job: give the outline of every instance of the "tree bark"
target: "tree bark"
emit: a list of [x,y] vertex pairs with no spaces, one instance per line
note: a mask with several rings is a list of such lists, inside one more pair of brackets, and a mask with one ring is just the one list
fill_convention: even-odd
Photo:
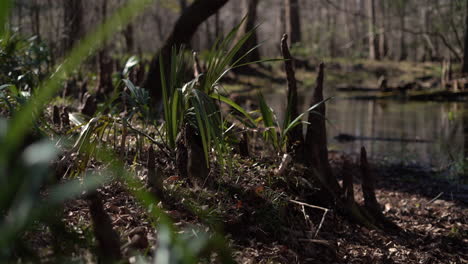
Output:
[[285,10],[285,20],[286,32],[289,36],[288,46],[296,43],[301,42],[302,37],[301,33],[301,29],[299,5],[299,1],[297,0],[285,0],[284,4]]
[[159,63],[160,55],[163,59],[163,63],[166,67],[164,69],[168,70],[173,47],[179,48],[184,45],[189,46],[191,40],[198,27],[207,19],[214,14],[229,1],[227,0],[199,0],[193,2],[181,15],[174,26],[170,35],[165,42],[163,46],[153,58],[143,86],[148,89],[152,97],[153,105],[159,105],[162,97],[160,71],[160,61]]

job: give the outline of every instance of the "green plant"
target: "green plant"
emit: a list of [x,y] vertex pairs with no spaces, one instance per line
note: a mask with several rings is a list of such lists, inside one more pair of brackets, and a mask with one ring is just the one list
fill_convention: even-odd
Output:
[[[33,223],[38,222],[48,224],[52,209],[62,206],[63,201],[77,197],[85,190],[93,190],[105,183],[109,178],[92,174],[89,170],[78,179],[59,184],[54,181],[49,170],[49,164],[56,159],[58,151],[53,143],[41,141],[36,143],[26,141],[45,106],[58,91],[62,79],[84,61],[86,57],[93,53],[104,40],[146,7],[150,0],[132,0],[121,8],[92,34],[75,47],[53,75],[41,82],[31,95],[13,114],[12,118],[8,121],[0,119],[0,174],[0,245],[0,262],[10,262],[14,252],[18,254],[19,245],[23,243],[21,238],[24,233],[34,227]],[[80,151],[105,164],[108,169],[102,173],[121,180],[148,211],[161,231],[161,243],[157,253],[157,263],[175,263],[169,256],[174,256],[179,263],[196,263],[200,254],[206,250],[216,250],[225,264],[229,262],[230,255],[219,235],[205,236],[203,240],[197,238],[188,244],[176,233],[171,221],[159,207],[155,206],[157,200],[143,188],[142,183],[126,170],[123,162],[113,155],[111,150],[97,141],[108,129],[110,122],[103,117],[94,117],[84,125],[76,147],[83,146]],[[4,39],[3,28],[12,1],[0,1],[0,38]],[[17,96],[19,94],[10,86],[1,89]],[[49,195],[45,196],[40,192],[44,187]]]
[[[206,71],[192,80],[184,84],[183,80],[186,79],[184,65],[192,63],[183,48],[179,50],[173,49],[172,56],[170,60],[170,76],[166,79],[163,58],[160,59],[164,115],[164,131],[169,146],[174,150],[177,136],[181,130],[183,124],[188,123],[195,127],[202,142],[205,158],[208,163],[212,148],[218,162],[222,168],[227,151],[231,149],[227,141],[232,128],[229,124],[229,119],[234,118],[239,119],[245,124],[252,127],[256,125],[251,116],[241,107],[227,97],[222,96],[220,92],[221,88],[220,81],[230,70],[258,62],[240,63],[244,57],[259,46],[254,47],[245,54],[241,54],[240,59],[234,60],[240,49],[251,35],[253,31],[247,33],[234,43],[235,37],[244,20],[223,38],[218,39],[211,49],[204,55],[206,67]],[[220,102],[230,106],[238,115],[222,113],[219,106]],[[275,60],[263,60],[263,62]]]
[[48,47],[36,37],[31,37],[27,39],[14,32],[9,32],[0,39],[0,84],[12,84],[22,90],[29,90],[37,86],[42,79],[47,75],[47,71],[50,67],[50,59]]
[[261,92],[258,93],[259,105],[261,116],[257,121],[258,122],[262,121],[265,128],[263,135],[266,141],[270,142],[277,152],[284,152],[287,140],[288,132],[298,125],[308,125],[309,123],[301,120],[307,113],[312,114],[319,114],[313,110],[323,103],[324,103],[332,98],[328,98],[314,105],[313,105],[294,119],[291,118],[291,114],[289,110],[285,112],[284,119],[281,126],[275,113],[271,107],[269,107],[264,97]]
[[[2,155],[0,162],[0,234],[0,263],[11,257],[12,249],[24,247],[23,242],[19,237],[26,231],[34,228],[33,223],[39,220],[52,228],[56,220],[50,218],[51,212],[55,212],[65,200],[79,196],[85,190],[95,189],[106,181],[106,178],[89,175],[81,181],[76,180],[61,184],[55,183],[50,167],[50,162],[56,159],[58,151],[55,145],[51,142],[43,139],[16,150],[16,156],[8,156]],[[9,127],[8,122],[4,119],[0,119],[0,144],[6,144],[8,140],[7,134]],[[44,196],[39,191],[46,186],[50,195]]]

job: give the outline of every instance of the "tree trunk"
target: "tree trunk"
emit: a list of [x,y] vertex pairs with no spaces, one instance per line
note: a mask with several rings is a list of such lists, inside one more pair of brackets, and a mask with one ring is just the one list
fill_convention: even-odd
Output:
[[215,37],[218,38],[222,35],[223,31],[223,27],[220,18],[220,13],[218,10],[215,15]]
[[[98,53],[98,69],[99,79],[98,84],[97,95],[98,99],[102,99],[108,94],[113,91],[114,87],[113,86],[112,74],[114,70],[114,64],[113,59],[109,57],[108,52],[107,41],[105,41],[104,45]],[[101,13],[102,21],[104,21],[107,16],[108,0],[101,0]]]
[[34,0],[31,4],[30,15],[32,29],[32,33],[40,39],[40,5],[38,0]]
[[290,45],[300,42],[302,38],[301,31],[300,15],[299,6],[299,1],[297,0],[285,0],[284,4],[286,33],[288,34],[289,38],[288,46],[289,45]]
[[168,70],[173,47],[179,48],[184,45],[188,46],[193,36],[200,24],[201,24],[212,15],[216,13],[220,8],[226,4],[229,0],[199,0],[194,2],[188,7],[184,11],[176,22],[169,37],[168,37],[163,46],[153,58],[143,86],[148,89],[152,97],[153,105],[159,105],[162,97],[160,70],[160,64],[159,59],[162,55],[164,67]]
[[463,60],[462,73],[464,74],[468,74],[468,0],[466,0],[465,20],[465,27],[464,46],[464,51]]
[[402,2],[399,12],[400,12],[399,16],[400,24],[400,54],[399,59],[400,61],[405,60],[406,60],[408,55],[407,53],[405,41],[406,36],[405,31],[406,24],[405,21],[406,3],[404,2]]
[[381,0],[380,5],[381,14],[380,25],[380,30],[378,40],[379,59],[382,59],[386,57],[388,52],[387,35],[386,29],[389,28],[388,25],[387,9],[386,2]]
[[370,60],[374,60],[378,59],[376,36],[376,26],[375,9],[375,5],[374,0],[368,0],[368,14],[369,18],[368,23],[368,38],[369,44],[368,42],[369,50],[369,58]]
[[63,49],[64,53],[69,52],[74,45],[79,41],[82,36],[83,32],[83,9],[82,0],[68,0],[64,2],[64,30]]

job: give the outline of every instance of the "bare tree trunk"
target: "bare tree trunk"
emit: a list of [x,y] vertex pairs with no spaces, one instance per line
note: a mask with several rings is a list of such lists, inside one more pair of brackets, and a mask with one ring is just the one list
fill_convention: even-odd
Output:
[[18,28],[20,34],[22,32],[23,20],[23,3],[20,1],[15,1],[16,5],[17,3],[18,9],[18,19],[17,24],[18,22]]
[[161,86],[160,65],[159,59],[161,54],[163,60],[163,64],[166,66],[165,69],[169,69],[170,58],[172,55],[172,47],[180,47],[184,45],[189,45],[192,38],[199,26],[201,24],[212,15],[216,13],[220,8],[226,4],[229,0],[199,0],[194,2],[188,7],[184,11],[176,22],[169,37],[168,37],[163,46],[153,58],[143,86],[150,91],[153,103],[159,104],[162,96]]
[[[349,19],[349,1],[342,1],[343,7],[343,12],[342,12],[344,28],[344,38],[346,43],[353,43],[352,42],[352,36],[350,30],[351,27]],[[344,49],[344,56],[348,56],[352,53],[349,52],[350,49]],[[348,47],[349,44],[347,44]]]
[[368,8],[367,6],[369,19],[368,22],[368,38],[369,44],[368,42],[369,52],[369,59],[374,60],[378,59],[376,36],[376,26],[375,9],[375,5],[374,0],[369,0],[367,1],[368,5]]
[[301,31],[300,15],[299,6],[299,1],[297,0],[285,0],[284,2],[285,20],[286,32],[289,36],[289,40],[288,45],[291,45],[300,42],[302,38]]
[[63,2],[64,4],[63,9],[64,7],[64,27],[65,33],[64,31],[63,48],[63,52],[66,53],[71,50],[71,49],[79,40],[82,36],[83,32],[83,9],[82,0],[68,0]]
[[464,51],[463,60],[462,73],[464,74],[468,74],[468,0],[466,0],[465,20],[465,27],[464,46]]
[[381,13],[379,39],[378,37],[378,42],[379,58],[382,59],[386,57],[388,52],[387,35],[386,29],[387,31],[388,26],[387,8],[386,4],[388,4],[384,1],[380,1],[380,9]]
[[331,9],[328,5],[325,11],[326,11],[326,18],[327,24],[326,22],[327,27],[326,31],[329,32],[329,39],[328,44],[329,56],[332,57],[336,57],[336,33],[336,21],[335,14],[332,14]]

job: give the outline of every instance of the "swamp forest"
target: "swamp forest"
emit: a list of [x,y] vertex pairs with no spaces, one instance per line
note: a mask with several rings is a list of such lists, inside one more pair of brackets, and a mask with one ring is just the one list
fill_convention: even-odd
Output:
[[468,263],[468,0],[0,0],[0,263],[154,263],[158,264],[223,263]]

